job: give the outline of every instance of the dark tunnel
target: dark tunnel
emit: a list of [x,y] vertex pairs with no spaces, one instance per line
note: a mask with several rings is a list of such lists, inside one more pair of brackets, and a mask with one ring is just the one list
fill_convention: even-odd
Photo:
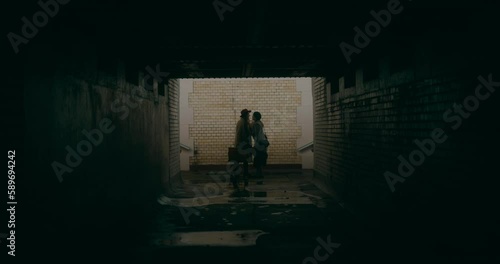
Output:
[[[4,3],[4,69],[2,149],[7,155],[7,163],[0,230],[1,254],[9,261],[45,260],[54,262],[171,263],[499,263],[500,257],[499,174],[499,68],[498,5],[493,1],[452,1],[436,2],[421,0],[347,1],[270,1],[262,0],[134,1],[33,0]],[[241,164],[227,156],[234,142],[236,125],[244,108],[260,112],[269,143],[262,185],[258,176],[258,151],[250,159],[248,185]],[[250,131],[257,131],[254,119]]]

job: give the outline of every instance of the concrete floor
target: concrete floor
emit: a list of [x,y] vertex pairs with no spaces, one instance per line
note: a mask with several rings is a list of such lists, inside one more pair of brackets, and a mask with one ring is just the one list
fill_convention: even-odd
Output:
[[377,217],[356,217],[318,188],[311,171],[303,170],[275,171],[266,172],[264,185],[256,185],[255,179],[250,178],[250,184],[245,191],[235,192],[231,184],[213,179],[223,179],[224,172],[183,172],[184,189],[200,194],[207,193],[203,199],[183,198],[160,198],[150,225],[135,255],[139,261],[156,262],[175,259],[180,263],[361,263],[373,262],[394,263],[461,263],[465,262],[488,263],[497,261],[499,257],[491,247],[476,246],[472,248],[462,247],[459,238],[455,244],[440,241],[440,236],[456,230],[456,236],[460,237],[460,229],[454,229],[453,225],[445,219],[435,219],[429,212],[399,213],[383,212]]
[[[133,204],[120,202],[111,204],[69,203],[36,205],[44,210],[32,211],[32,220],[38,224],[26,225],[25,235],[39,240],[29,249],[30,255],[40,259],[49,259],[54,263],[81,262],[141,263],[380,263],[498,263],[500,256],[497,252],[498,240],[483,230],[485,225],[490,226],[493,218],[478,218],[483,209],[469,206],[463,201],[456,201],[455,206],[462,208],[457,215],[448,210],[454,203],[438,204],[433,208],[412,206],[408,211],[382,211],[377,215],[363,216],[351,214],[347,207],[337,203],[315,185],[311,171],[267,171],[263,185],[257,185],[252,177],[247,191],[235,193],[230,183],[214,181],[225,177],[216,173],[201,172],[182,173],[184,183],[179,198],[159,197],[157,201]],[[26,248],[20,239],[19,248],[28,252]],[[197,198],[189,197],[188,193],[201,194]],[[475,223],[487,223],[481,227]]]
[[[159,198],[160,208],[148,235],[147,241],[143,246],[142,256],[148,259],[162,259],[166,257],[181,260],[185,263],[197,263],[204,260],[211,262],[252,263],[258,262],[273,263],[301,263],[308,257],[314,258],[314,249],[321,245],[319,240],[332,242],[331,247],[336,247],[325,263],[334,260],[336,252],[341,251],[345,243],[349,243],[351,228],[347,228],[350,222],[347,212],[313,184],[311,171],[267,171],[263,185],[256,185],[255,178],[250,178],[249,186],[245,190],[235,191],[231,184],[222,181],[217,184],[210,175],[221,175],[225,172],[183,172],[184,188],[199,193],[207,190],[206,198],[197,200],[192,198]],[[320,257],[326,256],[327,252],[323,248],[319,252]]]

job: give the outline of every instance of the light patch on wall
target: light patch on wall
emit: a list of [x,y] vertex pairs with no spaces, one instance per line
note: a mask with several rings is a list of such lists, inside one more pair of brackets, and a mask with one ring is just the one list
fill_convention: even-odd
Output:
[[188,95],[189,107],[193,109],[193,123],[189,125],[189,135],[196,143],[197,154],[189,160],[191,165],[224,165],[227,161],[227,149],[233,145],[234,141],[236,124],[239,119],[240,111],[245,108],[253,111],[258,110],[262,115],[262,121],[271,144],[268,150],[269,156],[268,164],[301,164],[301,159],[297,151],[297,140],[301,135],[302,128],[297,124],[297,109],[301,106],[302,94],[297,88],[297,81],[293,78],[273,78],[267,79],[259,78],[253,79],[202,79],[193,81],[193,92]]

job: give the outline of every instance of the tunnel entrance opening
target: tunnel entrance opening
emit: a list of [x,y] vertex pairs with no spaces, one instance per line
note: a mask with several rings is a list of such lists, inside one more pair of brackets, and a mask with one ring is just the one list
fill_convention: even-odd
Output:
[[269,140],[267,168],[272,169],[312,169],[313,163],[312,83],[310,78],[222,78],[220,79],[180,79],[179,105],[180,155],[181,171],[196,171],[225,170],[228,163],[228,147],[234,147],[236,125],[240,117],[240,110],[247,109],[261,114],[265,132]]

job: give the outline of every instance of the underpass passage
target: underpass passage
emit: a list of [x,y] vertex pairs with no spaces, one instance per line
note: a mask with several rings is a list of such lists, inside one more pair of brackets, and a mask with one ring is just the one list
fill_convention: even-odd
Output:
[[330,250],[341,253],[342,249],[341,243],[349,243],[349,239],[354,235],[349,218],[349,213],[313,184],[312,170],[271,170],[266,176],[266,185],[256,185],[254,177],[250,179],[250,185],[244,190],[236,191],[228,181],[215,181],[216,177],[207,177],[217,175],[224,179],[225,171],[215,172],[183,172],[184,189],[202,190],[207,186],[218,185],[221,191],[204,197],[204,202],[195,201],[197,197],[189,198],[178,198],[160,197],[158,201],[160,205],[155,221],[155,225],[150,227],[149,239],[145,245],[143,255],[155,260],[174,258],[192,263],[196,261],[252,263],[265,260],[274,263],[300,263],[308,257],[314,257],[315,248],[324,246],[319,241],[328,241],[333,248],[322,249],[321,255],[329,254]]
[[[292,1],[286,0],[200,1],[83,1],[44,0],[38,1],[7,1],[4,5],[17,5],[4,14],[7,49],[3,102],[6,130],[4,153],[16,147],[16,192],[20,200],[16,213],[16,250],[20,259],[76,262],[145,263],[251,262],[255,263],[500,263],[500,220],[498,212],[500,128],[499,124],[500,46],[498,35],[498,3],[483,4],[473,0],[453,1],[451,5],[429,1]],[[257,110],[235,93],[227,92],[221,84],[231,91],[245,90],[256,103],[266,104],[267,111],[287,122],[263,122],[267,130],[285,137],[270,139],[270,157],[262,187],[252,179],[246,192],[233,193],[230,186],[214,177],[228,178],[217,169],[181,172],[181,143],[187,143],[192,131],[196,140],[216,141],[208,153],[197,141],[182,151],[193,151],[186,164],[199,166],[212,165],[225,167],[228,147],[212,123],[224,119],[230,142],[242,108]],[[300,164],[298,150],[315,152],[311,171],[289,168]],[[191,103],[200,117],[181,124],[181,103]],[[196,79],[191,91],[198,96],[181,100],[181,80]],[[0,247],[4,248],[7,230],[0,228]],[[297,143],[299,134],[307,132],[312,140]],[[312,117],[303,115],[303,106],[312,106]],[[245,82],[251,78],[275,78],[271,81]],[[49,9],[51,22],[41,27],[44,17]],[[302,79],[308,86],[293,84],[293,79]],[[303,102],[306,87],[312,98]],[[286,171],[271,169],[285,164]],[[256,84],[262,92],[251,94]],[[220,93],[224,104],[214,101]],[[295,116],[310,121],[298,123]],[[271,115],[262,111],[263,120]],[[215,114],[205,109],[222,110]],[[267,99],[265,91],[274,95]]]

